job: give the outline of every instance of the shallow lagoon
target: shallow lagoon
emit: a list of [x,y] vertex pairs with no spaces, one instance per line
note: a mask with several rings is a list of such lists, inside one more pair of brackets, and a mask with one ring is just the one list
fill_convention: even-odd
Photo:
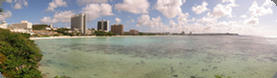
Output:
[[221,75],[230,76],[233,78],[273,78],[277,71],[277,39],[271,38],[252,37],[246,36],[164,36],[146,37],[140,36],[138,37],[101,37],[91,38],[69,39],[38,40],[35,41],[42,51],[44,56],[41,62],[40,71],[48,78],[52,78],[57,75],[65,75],[74,78],[189,78],[192,76],[199,78],[214,78],[214,75]]

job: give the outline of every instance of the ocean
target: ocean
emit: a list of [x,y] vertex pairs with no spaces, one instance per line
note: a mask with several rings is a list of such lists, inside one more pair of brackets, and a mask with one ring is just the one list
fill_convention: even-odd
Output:
[[44,55],[39,68],[46,78],[52,78],[57,75],[61,76],[64,75],[74,78],[194,78],[215,78],[214,75],[224,75],[225,77],[238,78],[272,78],[277,77],[277,38],[269,38],[246,36],[132,36],[128,37],[103,37],[87,38],[65,39],[35,40],[35,42],[39,47]]

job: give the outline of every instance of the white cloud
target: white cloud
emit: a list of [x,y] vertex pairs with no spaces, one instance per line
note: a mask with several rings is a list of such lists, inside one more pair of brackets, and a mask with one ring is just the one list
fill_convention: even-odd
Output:
[[249,9],[249,10],[251,14],[251,16],[263,16],[268,14],[272,14],[273,12],[271,8],[270,3],[267,1],[269,0],[265,1],[263,5],[262,6],[258,6],[257,2],[255,1],[254,1]]
[[187,24],[189,21],[188,16],[189,18],[189,14],[187,13],[183,14],[182,14],[178,16],[178,24],[179,26],[183,26]]
[[109,4],[90,4],[88,5],[82,9],[82,13],[85,13],[86,14],[89,21],[90,21],[102,16],[109,16],[113,15],[112,10],[112,6]]
[[0,21],[3,21],[8,18],[12,16],[12,13],[9,11],[4,11],[6,12],[1,12],[0,15]]
[[[137,20],[137,26],[140,27],[146,28],[149,30],[145,30],[143,31],[158,32],[181,32],[183,31],[187,33],[189,32],[198,33],[238,33],[244,35],[266,35],[267,33],[262,29],[260,28],[264,28],[259,24],[259,17],[264,15],[273,14],[271,13],[262,13],[256,12],[259,13],[255,16],[251,16],[252,11],[245,14],[237,15],[232,15],[233,9],[241,9],[239,8],[234,8],[240,6],[235,3],[237,1],[233,0],[221,0],[223,1],[218,4],[217,3],[213,9],[208,10],[207,14],[201,18],[188,18],[190,17],[188,13],[181,13],[175,16],[177,18],[171,19],[169,19],[169,23],[165,24],[159,16],[157,17],[152,17],[146,14],[147,15],[141,15]],[[259,6],[257,7],[261,7],[268,8],[272,9],[271,3],[267,2],[270,0],[267,0]],[[253,26],[255,25],[260,25],[258,26]]]
[[[136,21],[133,19],[131,19],[130,22],[133,23]],[[276,21],[277,23],[277,20]]]
[[16,3],[14,7],[14,9],[21,9],[22,8],[21,4],[17,3]]
[[136,14],[148,13],[148,9],[150,6],[150,5],[148,1],[149,0],[123,0],[123,3],[116,4],[115,7],[116,9],[120,11],[120,10]]
[[94,3],[107,3],[108,1],[112,1],[110,0],[77,0],[77,3],[80,5],[84,5]]
[[165,16],[169,18],[173,18],[181,14],[182,14],[182,10],[181,7],[183,4],[184,2],[185,4],[185,0],[157,0],[157,2],[155,8]]
[[28,2],[25,0],[23,0],[23,4],[24,6],[28,6]]
[[50,2],[48,7],[47,10],[48,11],[53,11],[57,8],[59,7],[63,7],[67,6],[67,3],[63,0],[52,0],[52,2]]
[[164,24],[162,21],[161,17],[157,17],[155,18],[151,17],[148,15],[143,15],[138,18],[137,26],[142,27],[140,26],[147,27],[149,28],[149,32],[180,32],[185,30],[185,27],[187,23],[189,20],[186,18],[189,16],[187,12],[186,14],[183,14],[178,17],[178,23],[174,22],[176,21],[170,20],[169,25]]
[[7,3],[12,3],[14,1],[12,0],[6,0]]
[[242,15],[239,17],[243,18],[247,18],[247,15]]
[[245,19],[245,24],[254,25],[260,24],[259,23],[259,17],[265,16],[266,15],[273,14],[272,6],[275,4],[273,2],[269,0],[265,0],[263,4],[262,4],[260,7],[256,1],[253,2],[249,9],[249,11],[250,15],[248,17],[250,18]]
[[194,6],[192,8],[192,12],[193,10],[196,14],[200,14],[208,10],[207,5],[208,7],[208,3],[207,2],[203,2],[202,5]]
[[23,7],[27,7],[28,5],[28,4],[27,0],[6,0],[6,2],[14,5],[13,8],[16,9],[22,9]]
[[120,18],[115,18],[116,23],[118,24],[122,21],[121,20]]
[[155,18],[151,18],[149,15],[141,15],[138,19],[137,26],[144,26],[157,27],[164,25],[163,24],[160,17]]
[[222,3],[217,4],[213,9],[213,13],[212,11],[211,15],[217,18],[220,18],[225,16],[232,17],[233,16],[232,13],[233,8],[238,6],[239,5],[235,3],[235,0],[223,0]]
[[71,11],[65,11],[61,12],[56,12],[53,17],[54,18],[48,17],[43,17],[41,20],[42,23],[52,24],[59,23],[66,23],[70,22],[70,18],[74,15],[76,15]]
[[53,21],[51,17],[43,17],[40,21],[43,23],[52,24],[56,23],[56,21]]
[[256,17],[252,17],[250,18],[246,20],[245,19],[245,24],[255,25],[259,24],[259,19]]

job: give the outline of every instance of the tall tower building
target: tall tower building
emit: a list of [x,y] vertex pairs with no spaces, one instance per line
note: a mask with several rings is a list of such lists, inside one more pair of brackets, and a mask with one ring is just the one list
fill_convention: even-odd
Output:
[[100,31],[108,32],[109,26],[109,21],[105,20],[100,20],[102,21],[98,21],[97,26],[97,30]]
[[73,31],[77,31],[81,33],[82,34],[86,34],[86,29],[87,31],[86,24],[86,15],[84,14],[77,14],[79,15],[75,15],[71,17],[71,30]]

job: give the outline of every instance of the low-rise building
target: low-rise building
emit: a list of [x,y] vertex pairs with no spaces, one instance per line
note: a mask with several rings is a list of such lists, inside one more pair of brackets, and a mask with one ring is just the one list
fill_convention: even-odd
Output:
[[121,24],[113,24],[115,25],[111,25],[111,32],[117,34],[122,35],[124,32],[124,26]]
[[131,29],[129,32],[130,35],[138,35],[139,33],[139,31],[134,29]]
[[32,23],[31,23],[27,21],[21,21],[21,23],[16,24],[12,24],[8,26],[8,29],[10,29],[10,31],[15,32],[28,33],[32,33]]

